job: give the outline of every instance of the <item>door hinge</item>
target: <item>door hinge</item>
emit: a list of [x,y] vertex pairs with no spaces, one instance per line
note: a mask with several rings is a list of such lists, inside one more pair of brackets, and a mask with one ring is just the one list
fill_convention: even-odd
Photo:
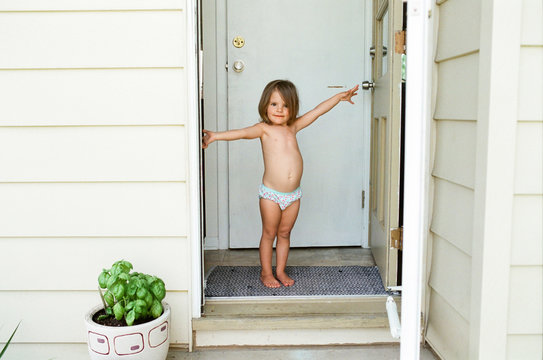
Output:
[[390,238],[391,248],[402,250],[403,248],[403,228],[399,227],[401,228],[395,228],[390,230]]
[[395,53],[402,54],[406,54],[406,30],[401,30],[403,31],[399,31],[395,32]]
[[365,192],[366,191],[362,190],[362,209],[366,208],[365,207]]

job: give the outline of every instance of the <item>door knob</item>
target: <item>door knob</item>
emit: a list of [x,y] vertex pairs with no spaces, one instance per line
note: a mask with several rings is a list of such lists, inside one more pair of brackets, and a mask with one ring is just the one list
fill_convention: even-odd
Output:
[[364,81],[362,84],[362,89],[365,90],[373,90],[375,85],[376,84],[372,81]]
[[235,72],[239,72],[238,73],[243,71],[245,66],[243,62],[244,61],[238,60],[234,62],[233,69]]

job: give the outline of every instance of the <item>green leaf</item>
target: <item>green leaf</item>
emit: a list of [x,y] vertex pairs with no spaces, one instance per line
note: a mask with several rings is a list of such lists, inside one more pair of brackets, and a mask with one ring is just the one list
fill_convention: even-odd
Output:
[[136,318],[139,318],[140,316],[144,316],[146,312],[147,306],[146,302],[143,300],[137,299],[135,305],[134,309],[136,316]]
[[106,288],[107,284],[107,282],[110,276],[110,274],[104,271],[99,275],[98,279],[99,285],[102,289]]
[[121,262],[123,266],[127,269],[128,269],[127,273],[128,272],[133,269],[133,267],[131,263],[127,261],[123,260]]
[[136,318],[136,314],[134,310],[132,310],[127,313],[126,320],[127,325],[132,326]]
[[147,289],[144,287],[139,287],[137,290],[137,297],[140,299],[145,299],[145,298],[148,293]]
[[163,308],[161,304],[158,300],[154,299],[151,308],[151,316],[152,314],[153,318],[157,318],[162,315],[163,309]]
[[131,301],[126,305],[125,309],[128,311],[133,309],[135,305],[136,301]]
[[113,306],[114,304],[114,297],[112,293],[108,290],[104,295],[104,299],[109,306]]
[[117,300],[120,300],[123,296],[125,293],[125,284],[118,282],[114,284],[113,285],[110,289],[113,294]]
[[112,274],[114,275],[118,275],[122,273],[124,273],[128,274],[132,268],[132,264],[127,261],[121,260],[116,262],[115,262],[112,268]]
[[148,285],[150,285],[159,278],[156,277],[154,276],[147,276],[146,279]]
[[111,288],[111,287],[118,279],[118,275],[113,275],[109,277],[107,281],[107,288]]
[[135,282],[131,279],[127,287],[127,294],[131,297],[133,297],[136,293],[138,288]]
[[0,358],[1,358],[7,349],[13,337],[18,329],[20,325],[20,321],[19,323],[11,335],[4,347],[0,353]]
[[113,276],[117,276],[122,272],[120,266],[116,263],[112,266],[111,271],[111,275]]
[[138,277],[140,276],[133,278],[134,283],[138,289],[139,288],[140,288],[144,286],[144,282]]
[[113,310],[115,317],[117,320],[121,320],[122,319],[125,312],[125,310],[123,306],[122,306],[120,302],[119,302],[114,305]]
[[151,307],[155,298],[153,296],[150,292],[147,292],[146,296],[144,300],[146,303],[147,307]]
[[120,279],[124,281],[128,281],[130,278],[130,276],[126,273],[122,273],[120,274],[119,275],[119,279]]
[[105,310],[106,314],[111,316],[112,314],[113,316],[113,311],[111,307],[107,307]]
[[140,317],[143,318],[148,317],[149,315],[149,311],[147,307],[145,307],[144,309],[143,307],[141,314],[140,312]]
[[166,293],[165,288],[164,282],[162,280],[158,279],[151,286],[151,291],[153,294],[157,299],[157,300],[162,301],[164,298]]
[[110,317],[111,316],[106,314],[104,315],[105,314],[101,315],[96,319],[99,321],[106,319]]

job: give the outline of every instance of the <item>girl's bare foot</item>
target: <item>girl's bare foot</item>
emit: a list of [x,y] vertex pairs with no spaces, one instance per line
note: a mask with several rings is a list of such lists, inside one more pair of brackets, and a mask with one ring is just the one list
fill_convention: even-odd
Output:
[[281,285],[273,275],[267,275],[261,274],[260,279],[261,281],[266,287],[271,288],[277,288],[281,286]]
[[296,282],[291,278],[285,273],[277,273],[277,279],[285,286],[291,286]]

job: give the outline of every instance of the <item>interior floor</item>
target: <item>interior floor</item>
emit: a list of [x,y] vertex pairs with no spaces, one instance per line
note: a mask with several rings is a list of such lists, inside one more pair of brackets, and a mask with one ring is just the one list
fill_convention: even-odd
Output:
[[[358,247],[339,247],[335,248],[294,248],[290,249],[287,266],[374,266],[376,265],[370,249]],[[259,249],[227,249],[223,250],[206,250],[204,254],[204,268],[206,275],[213,266],[256,266],[260,265],[259,254]],[[273,264],[275,264],[275,253],[274,251]]]

